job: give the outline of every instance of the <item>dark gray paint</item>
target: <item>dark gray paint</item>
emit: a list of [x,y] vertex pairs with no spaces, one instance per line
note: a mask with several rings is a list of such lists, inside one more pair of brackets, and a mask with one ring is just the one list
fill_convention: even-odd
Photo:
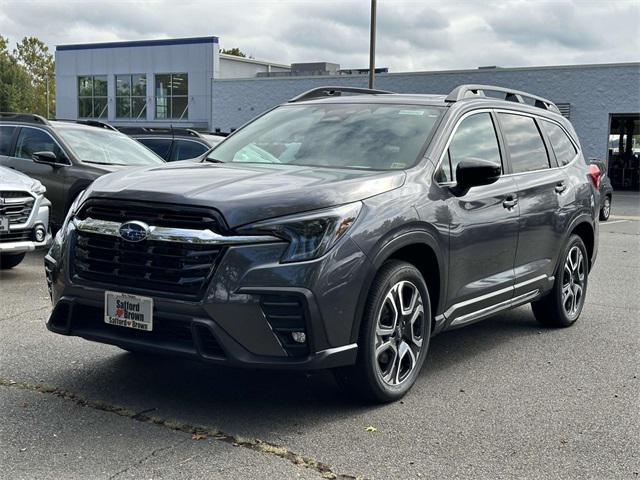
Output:
[[[207,206],[219,209],[232,229],[247,222],[361,200],[364,204],[360,216],[347,235],[324,257],[311,261],[283,264],[279,261],[286,244],[230,247],[218,268],[202,302],[192,303],[156,298],[156,309],[208,320],[229,346],[227,363],[308,368],[353,363],[363,306],[377,267],[408,245],[420,249],[421,254],[412,259],[417,262],[434,257],[422,272],[429,277],[436,332],[455,324],[455,320],[525,295],[528,302],[540,296],[550,289],[559,255],[569,235],[577,226],[590,249],[591,263],[597,254],[598,194],[588,177],[588,168],[581,153],[568,166],[512,176],[507,154],[504,175],[493,185],[472,188],[463,195],[456,196],[450,185],[438,185],[433,179],[436,167],[458,120],[465,114],[480,109],[510,110],[548,118],[561,124],[578,143],[571,124],[560,116],[537,108],[489,99],[470,99],[451,104],[418,165],[406,171],[386,172],[264,165],[229,165],[181,162],[162,167],[120,172],[100,178],[88,189],[88,196]],[[261,292],[298,292],[307,299],[310,316],[308,328],[314,355],[302,360],[273,355],[273,338],[262,328],[254,328],[259,316],[256,310]],[[72,284],[67,267],[68,243],[53,246],[49,260],[55,263],[54,304],[63,296],[74,301],[99,300],[102,290]],[[350,97],[348,101],[444,104],[441,97]],[[505,208],[504,199],[517,195],[520,201],[515,207]],[[564,181],[566,190],[556,193],[555,186]],[[346,101],[335,98],[321,101]]]

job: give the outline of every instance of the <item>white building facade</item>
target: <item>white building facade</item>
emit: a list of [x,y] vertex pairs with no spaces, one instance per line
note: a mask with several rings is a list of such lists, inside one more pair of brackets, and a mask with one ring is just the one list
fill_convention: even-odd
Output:
[[289,66],[220,54],[217,36],[193,38],[69,45],[58,46],[55,53],[56,65],[56,117],[60,119],[94,119],[120,126],[138,125],[164,127],[175,126],[205,130],[210,130],[212,123],[212,83],[214,79],[254,77],[258,72],[287,71]]

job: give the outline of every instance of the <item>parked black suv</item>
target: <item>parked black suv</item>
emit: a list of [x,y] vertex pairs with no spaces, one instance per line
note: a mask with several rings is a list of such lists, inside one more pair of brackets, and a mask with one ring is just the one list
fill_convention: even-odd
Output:
[[200,163],[182,163],[108,175],[95,181],[73,206],[45,261],[54,308],[46,326],[54,332],[119,346],[127,350],[171,353],[234,366],[289,368],[333,368],[340,383],[375,401],[390,401],[403,396],[413,384],[426,357],[430,337],[446,329],[464,326],[503,310],[532,302],[535,317],[546,326],[565,327],[577,321],[585,301],[589,271],[597,255],[599,195],[574,130],[551,101],[522,92],[477,85],[462,85],[446,96],[397,94],[383,91],[332,87],[313,89],[262,115],[226,139]]
[[214,146],[221,142],[225,138],[224,135],[201,133],[191,129],[139,127],[119,127],[118,129],[123,133],[127,134],[152,150],[166,161],[177,161],[199,157],[208,151]]
[[48,199],[52,202],[50,222],[55,229],[59,228],[64,220],[67,210],[77,195],[99,176],[134,165],[158,165],[164,163],[161,158],[109,125],[98,121],[60,121],[48,120],[35,114],[0,113],[0,165],[14,169],[40,181],[46,187]]

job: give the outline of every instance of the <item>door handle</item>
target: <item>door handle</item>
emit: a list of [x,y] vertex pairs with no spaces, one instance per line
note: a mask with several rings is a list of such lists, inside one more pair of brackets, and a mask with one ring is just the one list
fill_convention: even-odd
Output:
[[509,209],[513,208],[514,207],[518,204],[518,200],[516,196],[512,195],[508,195],[505,199],[502,204],[504,208]]
[[555,189],[556,193],[560,193],[559,194],[565,191],[567,187],[566,188],[565,182],[560,182],[556,184]]

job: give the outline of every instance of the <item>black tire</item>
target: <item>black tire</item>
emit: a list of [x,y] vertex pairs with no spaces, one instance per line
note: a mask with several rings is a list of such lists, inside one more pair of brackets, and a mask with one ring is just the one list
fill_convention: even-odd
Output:
[[606,195],[605,199],[603,200],[603,204],[600,210],[599,219],[602,221],[606,221],[609,219],[611,208],[611,195]]
[[0,269],[4,270],[13,268],[22,262],[25,257],[26,253],[21,253],[17,254],[0,254]]
[[[346,390],[355,395],[368,401],[383,403],[397,400],[404,396],[414,384],[427,355],[431,330],[431,309],[427,286],[419,270],[409,263],[395,260],[391,260],[384,263],[377,274],[371,286],[362,319],[358,344],[358,357],[355,365],[334,370],[335,379]],[[405,315],[395,315],[393,323],[388,323],[399,305],[402,313],[404,302],[408,301],[410,308],[404,308]],[[379,316],[381,328],[394,334],[382,335],[377,329]],[[420,296],[414,298],[414,292]]]
[[[588,284],[589,262],[585,245],[581,238],[576,235],[571,235],[562,255],[555,277],[553,289],[543,297],[531,304],[535,318],[544,326],[559,328],[572,326],[578,319],[584,306]],[[582,266],[577,266],[577,271],[571,270],[571,266],[567,267],[569,260],[569,255],[573,255],[579,250],[582,255]],[[583,279],[579,280],[579,270],[583,271]],[[563,292],[568,286],[568,293],[565,299]],[[578,296],[576,286],[581,289]],[[573,301],[574,297],[576,301],[574,305]]]

